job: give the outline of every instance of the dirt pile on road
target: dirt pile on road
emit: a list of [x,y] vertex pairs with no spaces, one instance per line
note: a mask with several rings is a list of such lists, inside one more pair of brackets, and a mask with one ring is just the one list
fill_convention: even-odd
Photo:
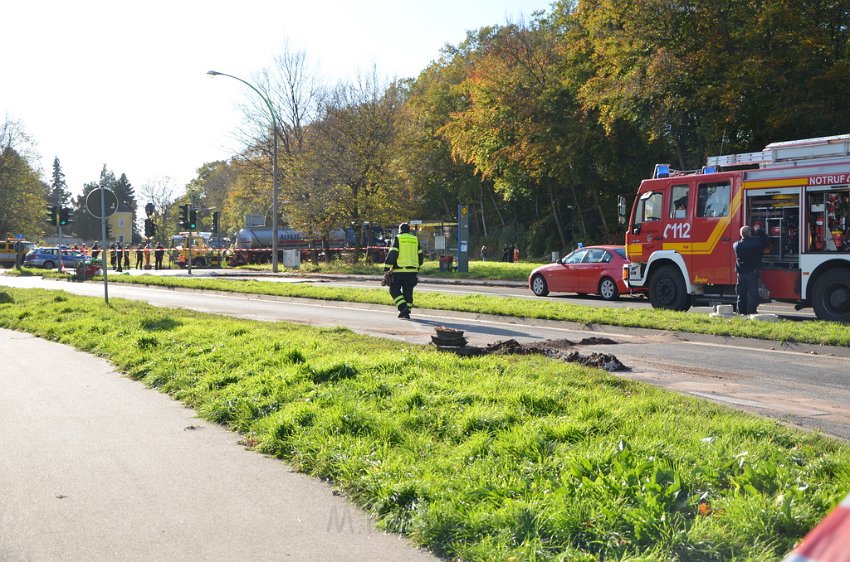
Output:
[[573,349],[577,346],[604,345],[616,344],[615,341],[605,338],[592,337],[583,339],[577,343],[566,339],[546,340],[540,342],[520,343],[514,339],[504,340],[489,344],[485,347],[468,346],[458,347],[446,347],[438,346],[440,350],[451,351],[463,355],[514,354],[540,354],[555,359],[603,369],[607,371],[616,371],[629,370],[613,354],[605,353],[595,353],[585,354]]

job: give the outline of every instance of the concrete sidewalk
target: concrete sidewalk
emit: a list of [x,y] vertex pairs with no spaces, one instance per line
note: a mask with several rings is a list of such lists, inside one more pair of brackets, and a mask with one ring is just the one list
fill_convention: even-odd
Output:
[[322,482],[297,473],[280,461],[247,450],[238,443],[241,436],[204,421],[169,397],[118,374],[105,360],[23,333],[0,329],[0,550],[0,560],[370,560],[435,560],[430,554],[416,549],[402,538],[377,531],[369,518]]

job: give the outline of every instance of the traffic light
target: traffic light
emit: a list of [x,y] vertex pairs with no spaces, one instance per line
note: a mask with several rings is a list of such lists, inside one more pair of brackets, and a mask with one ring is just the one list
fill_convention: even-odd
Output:
[[212,215],[212,232],[218,235],[220,228],[220,211],[215,211]]
[[154,236],[156,231],[156,226],[153,220],[148,218],[149,219],[145,219],[144,227],[145,237],[150,238]]
[[46,222],[51,225],[56,226],[58,223],[57,219],[58,207],[54,205],[52,206],[47,206],[47,217]]
[[66,226],[73,223],[73,209],[66,207],[61,207],[59,214],[59,225]]
[[180,206],[180,215],[178,221],[180,227],[185,229],[189,227],[189,205],[185,204]]
[[195,210],[191,210],[190,212],[189,225],[188,225],[190,230],[196,230],[197,226],[197,211]]

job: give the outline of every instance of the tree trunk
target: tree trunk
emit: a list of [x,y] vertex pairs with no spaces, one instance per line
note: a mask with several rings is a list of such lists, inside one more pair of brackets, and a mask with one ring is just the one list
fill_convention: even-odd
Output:
[[454,214],[450,209],[446,200],[444,198],[443,200],[444,208],[446,213],[446,217],[452,217]]
[[490,192],[489,193],[498,217],[500,221],[502,228],[505,228],[506,224],[504,219],[500,211],[497,203],[495,198],[493,190],[488,187],[487,191]]
[[573,196],[574,204],[574,208],[573,209],[574,215],[572,219],[574,225],[576,218],[578,219],[581,232],[582,238],[586,240],[588,235],[587,234],[587,230],[582,213],[580,211],[579,198],[575,186],[571,184],[570,188]]
[[484,196],[484,186],[482,181],[479,185],[480,187],[479,200],[480,198],[480,213],[482,229],[483,236],[485,239],[488,235],[485,213]]
[[554,220],[562,249],[566,247],[566,241],[558,210],[558,204],[554,188],[554,182],[551,180],[545,180],[547,184],[547,190],[549,194],[552,211],[552,215]]
[[604,211],[601,205],[598,192],[596,189],[592,190],[593,194],[594,203],[599,215],[603,233],[607,237],[609,233]]

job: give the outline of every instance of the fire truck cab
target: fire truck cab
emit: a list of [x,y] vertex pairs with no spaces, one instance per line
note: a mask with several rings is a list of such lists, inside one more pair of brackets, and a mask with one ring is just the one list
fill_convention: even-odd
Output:
[[850,322],[850,134],[828,137],[773,143],[760,152],[710,157],[703,169],[683,172],[670,169],[669,165],[657,164],[652,177],[641,182],[628,222],[626,249],[630,263],[623,272],[629,287],[647,290],[653,307],[685,311],[694,303],[734,302],[736,277],[733,242],[739,238],[740,227],[747,224],[767,235],[770,243],[764,255],[760,279],[771,299],[796,303],[798,308],[812,306],[819,319]]

